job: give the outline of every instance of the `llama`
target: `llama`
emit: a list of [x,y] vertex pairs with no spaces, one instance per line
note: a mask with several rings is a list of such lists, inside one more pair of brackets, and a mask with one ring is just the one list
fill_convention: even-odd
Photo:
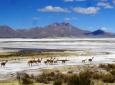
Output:
[[43,62],[46,64],[49,62],[47,60]]
[[36,61],[39,63],[41,63],[42,59],[43,58],[39,59]]
[[29,66],[32,66],[33,63],[37,64],[38,61],[36,60],[29,60],[28,63]]
[[29,66],[32,66],[33,60],[29,60],[28,63]]
[[51,59],[50,59],[49,63],[52,64],[54,63],[55,58]]
[[62,63],[67,63],[65,62],[70,60],[68,60],[62,60],[61,59]]
[[50,61],[52,58],[48,59],[43,62],[46,64],[50,63]]
[[92,62],[94,58],[93,56],[92,58],[88,59],[89,62]]
[[87,59],[83,59],[85,60],[82,60],[82,63],[85,63]]
[[8,60],[1,62],[1,67],[5,67],[5,66],[8,61]]
[[58,64],[58,59],[56,60],[54,60],[55,65],[57,62]]

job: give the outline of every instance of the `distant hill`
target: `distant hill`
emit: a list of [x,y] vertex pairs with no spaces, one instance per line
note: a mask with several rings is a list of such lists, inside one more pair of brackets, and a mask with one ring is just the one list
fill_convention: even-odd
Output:
[[13,38],[17,37],[17,35],[16,31],[8,26],[0,26],[0,38],[10,38],[15,37]]
[[89,36],[96,37],[115,37],[115,34],[113,33],[107,32],[100,29],[97,30],[89,33],[88,34]]
[[73,26],[69,23],[62,22],[64,23],[54,23],[44,27],[37,27],[29,29],[21,29],[15,30],[8,26],[0,26],[0,38],[48,38],[63,37],[78,37],[82,38],[87,37],[115,37],[115,34],[113,33],[106,32],[100,29],[92,32],[85,30],[81,30],[80,28]]

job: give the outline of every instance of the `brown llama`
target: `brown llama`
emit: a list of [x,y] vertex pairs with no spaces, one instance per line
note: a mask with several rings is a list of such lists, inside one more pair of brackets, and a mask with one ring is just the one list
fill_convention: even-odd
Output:
[[55,58],[54,58],[50,60],[49,63],[52,64],[54,63]]
[[54,61],[55,64],[59,63],[58,62],[58,59]]
[[44,61],[45,64],[49,64],[48,63],[47,59],[46,61]]
[[87,59],[83,59],[85,60],[82,60],[82,63],[85,63]]
[[91,61],[95,58],[93,57],[87,60],[90,62],[93,62]]
[[65,62],[70,60],[68,60],[62,60],[61,59],[62,63],[67,63]]
[[46,64],[50,63],[50,59],[47,59],[47,60],[43,62]]
[[31,65],[35,63],[36,64],[37,64],[37,60],[29,60],[28,63],[29,66],[33,66]]
[[29,60],[28,63],[29,66],[32,66],[33,62],[33,60]]
[[39,63],[41,63],[43,58],[39,59],[36,61]]
[[52,58],[46,60],[46,61],[43,62],[46,64],[53,64],[55,59],[55,58],[50,57]]
[[8,61],[7,59],[6,61],[2,61],[1,63],[1,67],[5,67],[5,66]]

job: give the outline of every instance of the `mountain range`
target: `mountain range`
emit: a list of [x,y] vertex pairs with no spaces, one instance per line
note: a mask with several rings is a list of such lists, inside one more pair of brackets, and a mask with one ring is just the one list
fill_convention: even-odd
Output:
[[108,37],[115,37],[115,34],[113,33],[107,32],[100,29],[97,30],[92,32],[87,30],[83,30],[70,24],[71,23],[62,22],[64,23],[55,23],[48,25],[44,27],[36,27],[28,29],[14,29],[8,26],[0,26],[0,38],[49,38],[64,37],[74,37],[78,38],[93,37],[100,38],[105,37],[103,38]]

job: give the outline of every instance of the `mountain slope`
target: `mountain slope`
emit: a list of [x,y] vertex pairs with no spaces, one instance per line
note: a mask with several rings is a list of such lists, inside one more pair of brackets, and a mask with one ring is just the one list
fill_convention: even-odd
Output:
[[3,25],[5,26],[0,26],[0,38],[8,38],[17,37],[17,34],[15,30],[14,30],[8,26],[7,26]]
[[46,38],[47,36],[52,37],[76,37],[74,36],[79,37],[83,37],[85,33],[88,33],[89,31],[82,30],[78,28],[73,26],[69,23],[54,23],[52,24],[47,26],[43,29],[42,34],[47,35]]
[[26,30],[17,30],[19,35],[21,36],[19,37],[28,38],[40,38],[55,37],[85,37],[84,33],[85,35],[85,33],[89,33],[89,31],[79,29],[79,28],[73,26],[69,23],[55,23],[51,24],[47,26],[40,28],[42,27],[37,27]]
[[108,32],[104,31],[104,30],[99,29],[97,30],[89,33],[87,34],[93,37],[115,37],[115,34]]
[[47,38],[51,37],[49,38],[62,37],[77,37],[81,38],[82,37],[115,37],[115,34],[107,32],[104,31],[100,29],[92,32],[86,30],[82,30],[74,26],[73,26],[69,23],[68,23],[62,22],[64,23],[54,23],[44,27],[36,27],[29,29],[21,29],[15,30],[11,28],[8,26],[0,26],[0,38]]

